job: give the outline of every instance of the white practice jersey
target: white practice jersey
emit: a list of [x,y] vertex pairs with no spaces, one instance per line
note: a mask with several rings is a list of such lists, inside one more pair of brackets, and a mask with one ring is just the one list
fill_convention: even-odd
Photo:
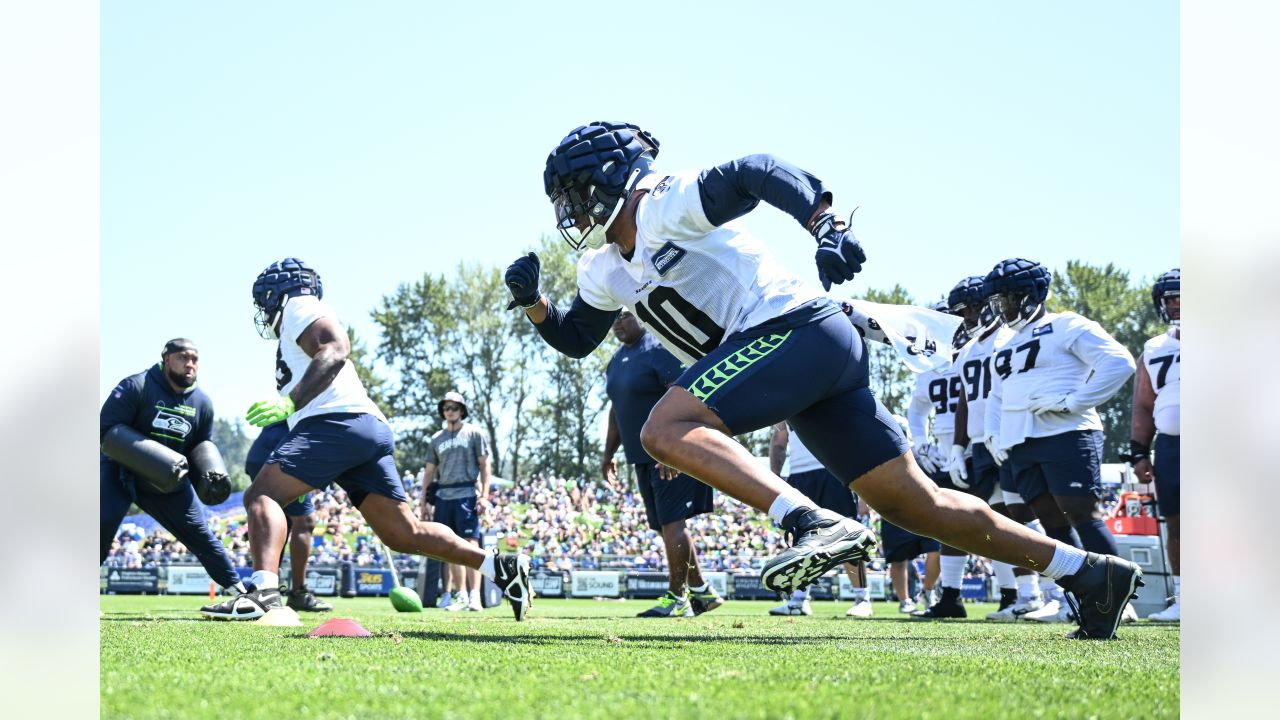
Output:
[[[1076,430],[1102,430],[1102,424],[1095,408],[1113,396],[1135,371],[1134,361],[1130,353],[1097,323],[1072,312],[1049,313],[997,341],[992,362],[992,388],[984,414],[986,433],[997,433],[999,446],[1006,450],[1031,437],[1046,437]],[[1031,398],[1069,396],[1081,411],[1074,413],[1046,413],[1037,416],[1027,408]]]
[[788,456],[789,466],[787,470],[787,477],[801,473],[819,469],[824,467],[803,443],[793,429],[788,424]]
[[650,189],[638,206],[636,248],[629,262],[612,243],[584,253],[578,262],[579,293],[585,302],[601,310],[630,309],[681,362],[689,366],[718,346],[728,335],[761,324],[824,294],[795,277],[775,260],[763,243],[748,234],[736,219],[718,227],[707,220],[700,197],[697,171],[664,176],[654,173],[642,179],[638,187]]
[[961,379],[967,415],[966,428],[971,445],[982,441],[984,437],[985,419],[985,409],[992,385],[992,361],[996,345],[1010,337],[1014,333],[1003,325],[984,339],[974,339],[962,347],[954,363]]
[[[288,394],[302,378],[312,358],[297,344],[297,339],[313,322],[322,317],[328,317],[337,322],[337,316],[327,304],[312,296],[299,296],[288,299],[283,307],[276,366],[277,387],[281,395]],[[305,417],[334,413],[371,413],[386,422],[386,418],[368,396],[351,361],[347,360],[331,384],[288,418],[290,430]]]
[[[949,449],[954,432],[955,416],[961,392],[961,382],[954,365],[943,371],[928,371],[916,375],[915,387],[908,408],[908,421],[912,437],[916,444],[923,444],[932,433],[939,446]],[[930,412],[934,415],[931,432],[927,425]]]
[[1145,343],[1142,357],[1156,395],[1154,407],[1154,420],[1157,431],[1163,435],[1180,436],[1180,341],[1177,328],[1171,328],[1168,332],[1149,340]]

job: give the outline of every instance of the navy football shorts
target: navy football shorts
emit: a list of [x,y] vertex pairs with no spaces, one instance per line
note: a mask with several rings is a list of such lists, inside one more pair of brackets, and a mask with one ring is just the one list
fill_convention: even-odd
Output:
[[464,538],[481,539],[482,535],[479,521],[479,515],[476,511],[477,498],[473,496],[449,500],[438,500],[434,505],[433,521],[447,526],[459,536]]
[[1154,442],[1153,468],[1155,475],[1156,497],[1159,511],[1162,517],[1178,516],[1180,508],[1180,435],[1170,435],[1158,434]]
[[408,501],[396,469],[394,459],[394,436],[389,426],[374,415],[366,413],[332,413],[303,418],[267,459],[267,463],[278,463],[284,472],[317,489],[323,489],[334,482],[346,491],[353,506],[358,508],[371,492],[402,502]]
[[1099,499],[1103,493],[1100,469],[1102,455],[1103,433],[1097,430],[1076,430],[1046,437],[1028,438],[1011,449],[1006,464],[1011,466],[1018,493],[1028,503],[1045,492],[1058,496],[1092,496]]
[[934,539],[919,535],[881,519],[880,533],[879,537],[886,562],[896,562],[910,560],[920,555],[940,551],[940,543]]
[[[825,468],[818,468],[814,470],[793,474],[784,479],[787,483],[815,502],[820,507],[840,514],[846,517],[855,517],[857,509],[856,498],[847,485],[843,484]],[[787,532],[788,542],[793,542],[794,538]]]
[[688,475],[680,474],[668,481],[659,476],[657,463],[634,464],[639,489],[644,502],[649,528],[660,532],[664,525],[714,511],[713,488]]
[[683,373],[677,382],[714,411],[735,436],[787,420],[813,455],[845,485],[880,465],[907,452],[909,446],[897,423],[868,387],[868,360],[861,336],[835,304],[823,297],[773,319],[733,335]]
[[[287,422],[281,421],[264,427],[251,446],[246,456],[245,465],[245,472],[251,480],[256,477],[272,452],[282,442],[289,432]],[[309,515],[314,512],[311,494],[306,494],[282,507],[286,515],[295,517]]]

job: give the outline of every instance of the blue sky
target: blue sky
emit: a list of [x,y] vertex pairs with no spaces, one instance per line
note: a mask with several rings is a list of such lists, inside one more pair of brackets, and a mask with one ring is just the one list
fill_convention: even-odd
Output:
[[[1002,257],[1023,255],[1060,268],[1068,258],[1115,264],[1145,278],[1178,264],[1178,5],[1165,2],[832,3],[803,14],[775,3],[650,3],[625,10],[545,4],[434,7],[418,3],[232,5],[103,3],[101,16],[101,400],[118,380],[155,362],[166,338],[187,335],[202,346],[202,382],[222,416],[240,416],[251,401],[272,392],[274,347],[253,332],[249,287],[261,268],[285,255],[300,256],[320,270],[328,299],[365,340],[377,339],[368,314],[396,285],[467,262],[504,265],[553,228],[550,207],[540,189],[545,154],[571,127],[596,119],[627,119],[653,132],[661,142],[660,169],[700,168],[754,152],[773,152],[811,171],[835,189],[837,208],[859,207],[855,228],[870,258],[854,289],[902,284],[920,299],[935,299],[963,275],[983,273]],[[812,279],[812,241],[784,214],[762,207],[746,221],[790,269]]]

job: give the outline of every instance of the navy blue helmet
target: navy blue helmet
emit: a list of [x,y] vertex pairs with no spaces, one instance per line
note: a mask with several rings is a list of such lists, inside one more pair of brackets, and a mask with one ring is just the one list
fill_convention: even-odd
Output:
[[256,309],[255,324],[260,335],[266,339],[273,339],[275,335],[275,320],[287,297],[306,295],[323,298],[323,288],[319,274],[302,260],[290,257],[272,264],[262,271],[254,281],[252,293],[254,305]]
[[1012,258],[999,262],[983,280],[990,309],[999,320],[1012,329],[1020,329],[1041,309],[1048,296],[1051,275],[1049,271],[1037,262],[1020,258]]
[[1180,325],[1180,307],[1178,311],[1179,317],[1171,318],[1165,302],[1167,298],[1180,298],[1180,268],[1175,268],[1158,277],[1152,288],[1152,299],[1156,312],[1163,322]]
[[964,317],[966,332],[972,333],[980,328],[989,327],[996,319],[987,301],[986,287],[982,276],[969,276],[958,282],[949,293],[947,302],[952,313]]
[[652,172],[652,163],[658,152],[659,143],[651,134],[630,123],[599,121],[572,130],[547,157],[544,173],[544,189],[555,209],[558,230],[567,243],[576,250],[602,247],[605,242],[605,232],[619,213],[627,196],[641,178]]

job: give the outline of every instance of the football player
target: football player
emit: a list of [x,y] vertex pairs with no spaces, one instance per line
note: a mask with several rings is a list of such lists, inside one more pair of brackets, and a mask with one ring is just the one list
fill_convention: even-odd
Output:
[[[961,391],[956,412],[956,426],[953,441],[948,453],[949,461],[948,471],[953,484],[982,498],[987,497],[993,510],[1025,525],[1034,522],[1034,516],[1014,490],[1010,473],[1001,473],[982,441],[986,400],[991,388],[991,355],[995,344],[1009,333],[990,310],[982,276],[970,276],[959,282],[949,293],[948,304],[951,311],[963,318],[963,332],[972,338],[959,352],[954,364],[961,380]],[[989,621],[1011,621],[1023,614],[1038,610],[1043,606],[1036,573],[999,561],[992,562],[1001,589],[1000,608],[986,616]]]
[[600,345],[621,307],[629,308],[688,368],[653,409],[640,435],[645,449],[656,460],[699,479],[768,515],[797,537],[795,544],[764,564],[762,584],[781,593],[804,587],[837,565],[866,559],[876,540],[859,522],[824,509],[759,465],[732,437],[786,420],[822,464],[891,522],[964,549],[1011,562],[1026,562],[1071,586],[1083,598],[1079,638],[1113,638],[1123,600],[1131,594],[1142,573],[1136,565],[1115,557],[1090,554],[1038,535],[992,512],[987,505],[961,493],[938,489],[915,464],[901,430],[869,389],[867,355],[858,335],[837,304],[789,273],[736,220],[763,201],[791,215],[817,243],[815,259],[823,288],[852,279],[867,257],[845,221],[832,208],[832,195],[818,178],[775,157],[755,154],[700,172],[654,173],[658,144],[651,134],[627,123],[597,122],[574,129],[549,153],[544,172],[544,189],[554,208],[559,232],[573,248],[586,251],[578,261],[577,294],[567,311],[558,307],[539,291],[540,262],[534,252],[511,263],[504,276],[516,306],[521,307],[545,342],[568,356],[583,357]]
[[278,571],[285,540],[286,521],[283,506],[308,493],[337,482],[380,539],[392,550],[429,556],[477,569],[496,583],[510,599],[516,619],[522,621],[531,603],[528,556],[489,553],[461,538],[441,524],[415,519],[394,463],[394,437],[385,417],[369,398],[351,360],[348,336],[330,307],[320,299],[321,287],[319,273],[295,257],[268,265],[256,278],[252,294],[257,313],[255,323],[263,339],[278,339],[276,381],[279,394],[253,404],[247,414],[248,423],[261,427],[286,420],[290,431],[268,457],[243,496],[248,518],[254,588],[225,602],[207,606],[201,611],[211,618],[238,620],[257,618],[281,606]]
[[1156,622],[1180,622],[1180,278],[1180,270],[1176,267],[1157,278],[1152,290],[1152,300],[1159,318],[1171,326],[1168,331],[1148,340],[1139,359],[1133,401],[1130,459],[1134,473],[1141,482],[1155,482],[1158,509],[1167,524],[1168,538],[1167,549],[1173,584],[1173,600],[1169,607],[1147,617]]
[[[1115,554],[1115,539],[1102,520],[1101,497],[1102,424],[1095,407],[1112,397],[1134,372],[1134,361],[1129,352],[1097,323],[1072,312],[1048,313],[1045,306],[1051,278],[1049,270],[1033,260],[1013,258],[999,262],[984,279],[991,310],[1011,332],[997,343],[992,361],[992,388],[984,413],[984,443],[997,464],[1010,463],[1017,492],[1040,521],[1046,534],[1063,545],[1076,545],[1076,539],[1090,553]],[[1069,602],[1051,602],[1022,618],[1047,622],[1067,622],[1072,614]],[[1128,595],[1115,604],[1117,615],[1129,608]],[[1085,600],[1077,597],[1082,612],[1090,611]]]
[[[966,491],[962,487],[953,485],[946,469],[950,461],[948,453],[952,445],[957,410],[961,392],[961,381],[957,366],[953,363],[943,370],[917,374],[915,387],[907,412],[912,438],[922,439],[913,449],[917,463],[939,487]],[[968,616],[961,598],[962,581],[969,553],[942,543],[939,554],[941,594],[936,602],[913,616],[923,619],[964,618]],[[952,345],[959,347],[969,340],[962,324]],[[931,309],[946,313],[951,312],[947,302],[939,302]],[[931,427],[927,427],[931,414],[933,421]],[[960,463],[966,462],[962,455]]]

